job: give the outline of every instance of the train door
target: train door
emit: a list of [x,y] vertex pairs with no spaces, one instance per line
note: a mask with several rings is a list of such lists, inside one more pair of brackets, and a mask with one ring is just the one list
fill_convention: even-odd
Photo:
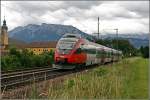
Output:
[[104,64],[105,62],[105,54],[104,47],[101,52],[101,63]]
[[102,50],[99,48],[97,48],[97,56],[96,54],[97,58],[96,56],[97,60],[97,64],[101,64],[102,59],[101,55],[102,57]]
[[98,64],[99,62],[99,55],[98,48],[96,48],[96,54],[95,63]]
[[113,62],[113,50],[111,50],[111,62]]
[[92,48],[88,49],[87,50],[87,58],[86,65],[90,65],[95,64],[96,52],[96,50]]

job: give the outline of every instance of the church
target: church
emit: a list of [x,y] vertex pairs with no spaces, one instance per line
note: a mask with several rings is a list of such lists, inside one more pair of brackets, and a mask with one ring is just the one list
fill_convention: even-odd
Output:
[[6,50],[8,47],[8,26],[7,28],[5,17],[4,19],[3,24],[1,28],[1,42],[0,40],[1,44],[1,50]]

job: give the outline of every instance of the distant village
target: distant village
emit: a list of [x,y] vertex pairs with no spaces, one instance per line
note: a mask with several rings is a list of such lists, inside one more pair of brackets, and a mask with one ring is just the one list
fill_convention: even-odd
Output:
[[14,47],[20,51],[23,51],[21,50],[26,49],[33,52],[35,54],[40,54],[44,52],[47,52],[55,49],[56,45],[57,42],[55,41],[48,41],[40,42],[42,41],[38,42],[40,41],[28,43],[15,43],[11,44],[10,42],[12,41],[9,41],[8,33],[8,29],[5,18],[4,17],[3,24],[1,27],[1,42],[0,40],[1,45],[0,49],[2,57],[3,55],[7,55],[9,53],[9,49],[10,47]]

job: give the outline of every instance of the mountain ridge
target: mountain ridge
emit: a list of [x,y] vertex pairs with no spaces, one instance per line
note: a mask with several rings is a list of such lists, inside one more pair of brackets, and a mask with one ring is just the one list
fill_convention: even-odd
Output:
[[[75,27],[71,25],[52,24],[50,24],[42,23],[41,25],[33,24],[29,24],[25,26],[19,26],[10,31],[9,32],[9,37],[15,39],[24,41],[28,43],[38,41],[56,41],[60,39],[63,34],[67,33],[81,34],[81,36],[85,38],[92,39],[95,37],[91,35],[84,32],[83,32]],[[148,43],[149,39],[149,34],[143,34],[138,33],[140,34],[118,34],[119,38],[123,38],[127,39],[137,48],[139,48],[141,46],[146,46],[150,43]],[[104,34],[106,35],[101,35],[103,39],[108,38],[112,39],[115,38],[116,38],[116,34]]]

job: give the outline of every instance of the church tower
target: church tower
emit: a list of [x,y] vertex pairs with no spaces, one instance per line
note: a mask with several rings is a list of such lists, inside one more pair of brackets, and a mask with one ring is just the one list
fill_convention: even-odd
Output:
[[3,24],[1,28],[1,46],[4,50],[8,45],[8,31],[7,33],[8,29],[8,26],[7,28],[5,17],[3,23]]

